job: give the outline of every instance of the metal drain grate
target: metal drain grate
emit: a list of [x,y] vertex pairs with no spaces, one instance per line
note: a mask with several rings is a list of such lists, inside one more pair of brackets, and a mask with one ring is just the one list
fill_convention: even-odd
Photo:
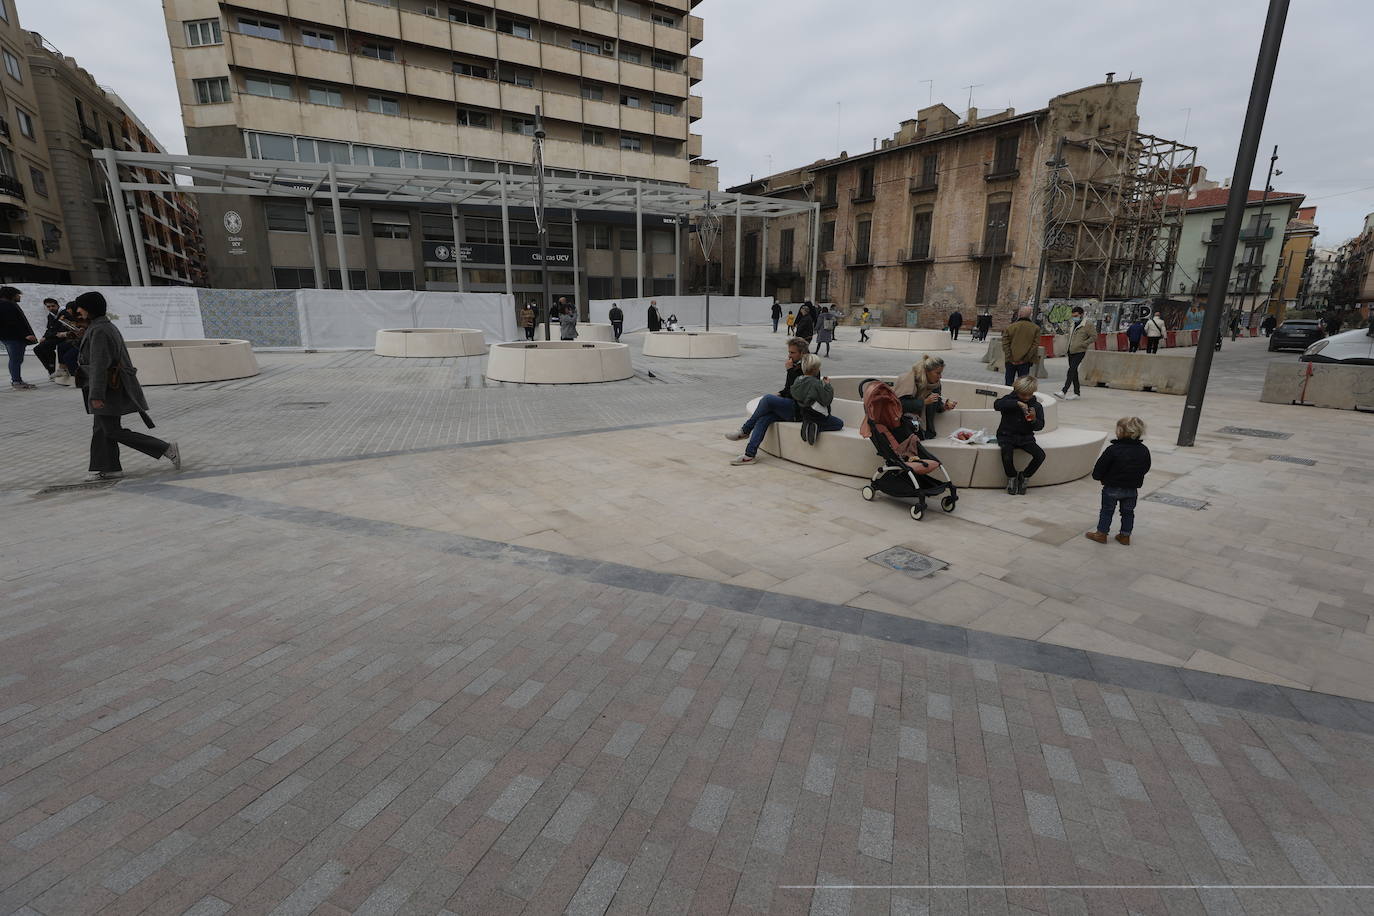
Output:
[[1314,459],[1282,455],[1269,455],[1268,460],[1306,466],[1313,466],[1317,463]]
[[948,567],[946,562],[911,550],[904,547],[893,547],[867,557],[868,560],[891,569],[907,573],[917,578],[923,578]]
[[1292,434],[1283,432],[1251,428],[1237,427],[1223,427],[1218,431],[1228,434],[1270,439],[1277,439],[1281,440],[1290,438]]
[[116,486],[120,482],[117,478],[113,480],[104,480],[49,486],[41,489],[34,495],[41,496],[75,492],[101,490]]
[[296,410],[309,410],[320,409],[328,405],[329,402],[284,402],[277,405],[277,409]]
[[1206,508],[1208,501],[1178,496],[1158,492],[1147,495],[1143,500],[1193,510],[1201,510]]

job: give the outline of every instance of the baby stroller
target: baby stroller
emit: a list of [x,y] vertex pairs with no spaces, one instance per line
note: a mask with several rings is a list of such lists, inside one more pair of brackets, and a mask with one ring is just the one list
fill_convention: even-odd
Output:
[[957,489],[941,464],[937,471],[944,480],[936,480],[929,474],[917,474],[897,450],[897,446],[913,436],[918,459],[930,461],[938,461],[923,445],[911,420],[902,413],[900,404],[889,386],[876,379],[868,379],[861,383],[860,389],[865,411],[865,419],[861,431],[872,443],[883,464],[872,475],[871,482],[862,488],[861,495],[870,502],[878,491],[893,498],[912,502],[910,513],[913,520],[923,520],[927,500],[942,495],[940,506],[945,513],[953,513],[958,501]]

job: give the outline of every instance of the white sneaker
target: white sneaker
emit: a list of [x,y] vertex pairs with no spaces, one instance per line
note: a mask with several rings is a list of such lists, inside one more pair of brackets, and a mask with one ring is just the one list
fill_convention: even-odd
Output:
[[163,457],[169,458],[176,470],[180,470],[182,465],[181,456],[178,443],[171,442]]
[[1060,400],[1067,400],[1067,394],[1063,392],[1056,391],[1051,393],[1054,397]]
[[1075,400],[1080,398],[1080,395],[1076,393],[1069,393],[1062,395],[1064,400]]
[[95,481],[106,480],[119,479],[125,476],[122,471],[92,471],[87,473],[85,480],[89,482]]
[[731,441],[737,441],[745,439],[750,435],[742,430],[738,430],[730,433],[724,434],[724,438]]
[[752,456],[741,454],[741,455],[731,460],[730,463],[733,466],[751,465],[757,462],[756,456]]

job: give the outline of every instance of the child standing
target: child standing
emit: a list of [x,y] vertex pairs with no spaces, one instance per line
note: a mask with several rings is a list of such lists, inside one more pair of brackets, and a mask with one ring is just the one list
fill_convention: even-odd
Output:
[[[1007,491],[1008,495],[1025,495],[1028,481],[1044,462],[1046,455],[1035,441],[1035,432],[1043,429],[1045,424],[1044,409],[1035,396],[1038,387],[1035,377],[1028,375],[1016,379],[1012,387],[1012,392],[998,399],[993,405],[1002,417],[995,437],[1000,447],[1004,471],[1008,479]],[[1031,461],[1022,472],[1017,472],[1014,463],[1014,453],[1018,448],[1031,456]]]
[[787,332],[789,337],[793,336],[796,319],[796,317],[793,311],[789,310],[786,315],[786,322]]
[[1137,417],[1123,417],[1117,421],[1115,432],[1117,437],[1098,459],[1091,476],[1102,483],[1100,514],[1096,530],[1085,533],[1085,537],[1101,544],[1107,541],[1113,515],[1119,505],[1121,518],[1120,529],[1114,540],[1129,547],[1138,491],[1151,467],[1151,456],[1148,447],[1141,441],[1146,429],[1144,421]]

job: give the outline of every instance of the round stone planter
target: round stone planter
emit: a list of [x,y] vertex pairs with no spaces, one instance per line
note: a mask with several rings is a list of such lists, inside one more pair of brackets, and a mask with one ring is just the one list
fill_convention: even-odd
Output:
[[126,341],[140,383],[145,386],[210,382],[252,377],[260,372],[250,341],[233,339],[190,339],[186,340],[130,340]]
[[[576,326],[578,336],[576,340],[582,342],[614,342],[613,328],[610,324],[588,323],[579,322]],[[551,336],[554,341],[559,340],[560,328],[556,323],[552,329]],[[544,335],[544,325],[539,325],[536,329],[536,338],[542,339]]]
[[471,329],[421,328],[417,329],[384,329],[376,332],[374,353],[379,356],[409,358],[457,357],[481,355],[487,351],[483,331]]
[[924,352],[953,349],[951,336],[947,331],[941,330],[894,328],[875,328],[870,331],[869,346],[881,348],[920,351]]
[[643,350],[645,356],[701,359],[738,357],[740,353],[737,334],[718,332],[677,332],[650,332],[645,335]]
[[519,342],[493,344],[489,351],[486,375],[489,379],[506,382],[542,384],[597,383],[627,379],[633,376],[629,346],[621,343],[568,341]]

